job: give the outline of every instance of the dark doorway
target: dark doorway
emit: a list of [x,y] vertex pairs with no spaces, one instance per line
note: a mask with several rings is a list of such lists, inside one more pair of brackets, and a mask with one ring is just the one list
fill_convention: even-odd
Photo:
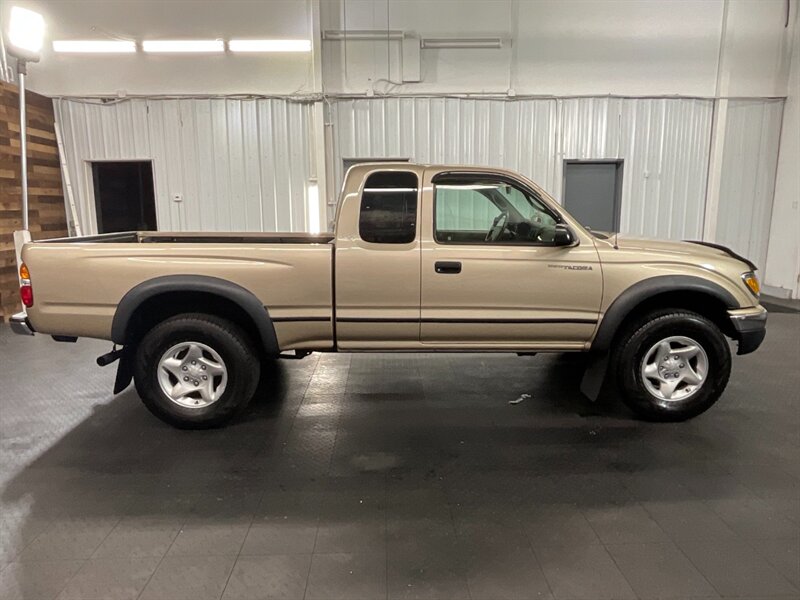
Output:
[[613,160],[583,161],[570,161],[564,162],[564,205],[569,213],[585,226],[597,231],[619,232],[622,181],[622,161]]
[[110,233],[126,231],[153,231],[157,229],[152,163],[148,161],[123,161],[119,162],[92,162],[92,170],[98,233]]

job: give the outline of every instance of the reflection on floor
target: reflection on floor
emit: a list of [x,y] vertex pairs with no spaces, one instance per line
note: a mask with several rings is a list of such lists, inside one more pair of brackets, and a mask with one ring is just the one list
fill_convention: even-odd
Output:
[[593,406],[579,395],[580,358],[566,356],[462,355],[317,355],[276,365],[260,396],[243,419],[225,430],[181,432],[161,424],[145,410],[132,389],[112,398],[113,369],[98,369],[92,360],[109,345],[82,339],[75,345],[13,335],[2,325],[0,334],[0,598],[138,598],[146,599],[367,598],[679,598],[732,596],[797,598],[800,593],[800,368],[800,314],[774,314],[763,350],[735,360],[731,384],[719,405],[688,424],[656,425],[636,421],[611,398]]

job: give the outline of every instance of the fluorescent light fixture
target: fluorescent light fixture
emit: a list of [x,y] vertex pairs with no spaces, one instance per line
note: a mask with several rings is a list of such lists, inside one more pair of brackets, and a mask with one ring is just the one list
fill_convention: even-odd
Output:
[[319,190],[318,185],[314,180],[307,185],[307,221],[309,232],[315,234],[320,233],[320,213]]
[[323,39],[335,41],[341,40],[352,41],[370,41],[393,40],[401,40],[405,37],[403,30],[323,30]]
[[60,53],[136,53],[136,45],[134,41],[94,40],[57,40],[52,42],[54,51]]
[[146,40],[142,42],[142,48],[144,52],[153,53],[207,53],[224,52],[224,42],[221,40]]
[[45,24],[42,15],[29,9],[13,6],[10,13],[8,35],[9,53],[19,59],[34,62],[39,60],[43,43]]
[[421,49],[498,49],[502,48],[502,38],[422,38],[421,43]]
[[228,42],[229,50],[233,52],[311,52],[311,41],[306,39],[264,39],[260,40],[250,39],[233,39]]

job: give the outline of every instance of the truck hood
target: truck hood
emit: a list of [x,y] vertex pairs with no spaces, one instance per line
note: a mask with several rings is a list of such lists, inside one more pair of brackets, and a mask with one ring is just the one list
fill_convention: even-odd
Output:
[[[757,269],[755,264],[726,247],[708,242],[692,241],[673,241],[630,236],[621,234],[616,237],[616,244],[620,249],[647,252],[653,252],[664,255],[672,255],[691,262],[709,260],[728,259],[732,258],[744,263],[753,270]],[[614,241],[613,233],[608,241]]]

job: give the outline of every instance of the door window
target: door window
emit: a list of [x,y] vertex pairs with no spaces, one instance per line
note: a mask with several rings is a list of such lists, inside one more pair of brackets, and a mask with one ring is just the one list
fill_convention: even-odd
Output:
[[416,235],[416,227],[418,179],[415,173],[386,171],[371,174],[366,180],[361,201],[359,223],[359,234],[363,241],[384,244],[401,244],[413,242]]
[[434,238],[440,243],[521,244],[544,244],[552,242],[557,221],[556,216],[533,194],[502,181],[482,178],[468,181],[460,177],[451,181],[441,180],[435,186],[435,213]]

